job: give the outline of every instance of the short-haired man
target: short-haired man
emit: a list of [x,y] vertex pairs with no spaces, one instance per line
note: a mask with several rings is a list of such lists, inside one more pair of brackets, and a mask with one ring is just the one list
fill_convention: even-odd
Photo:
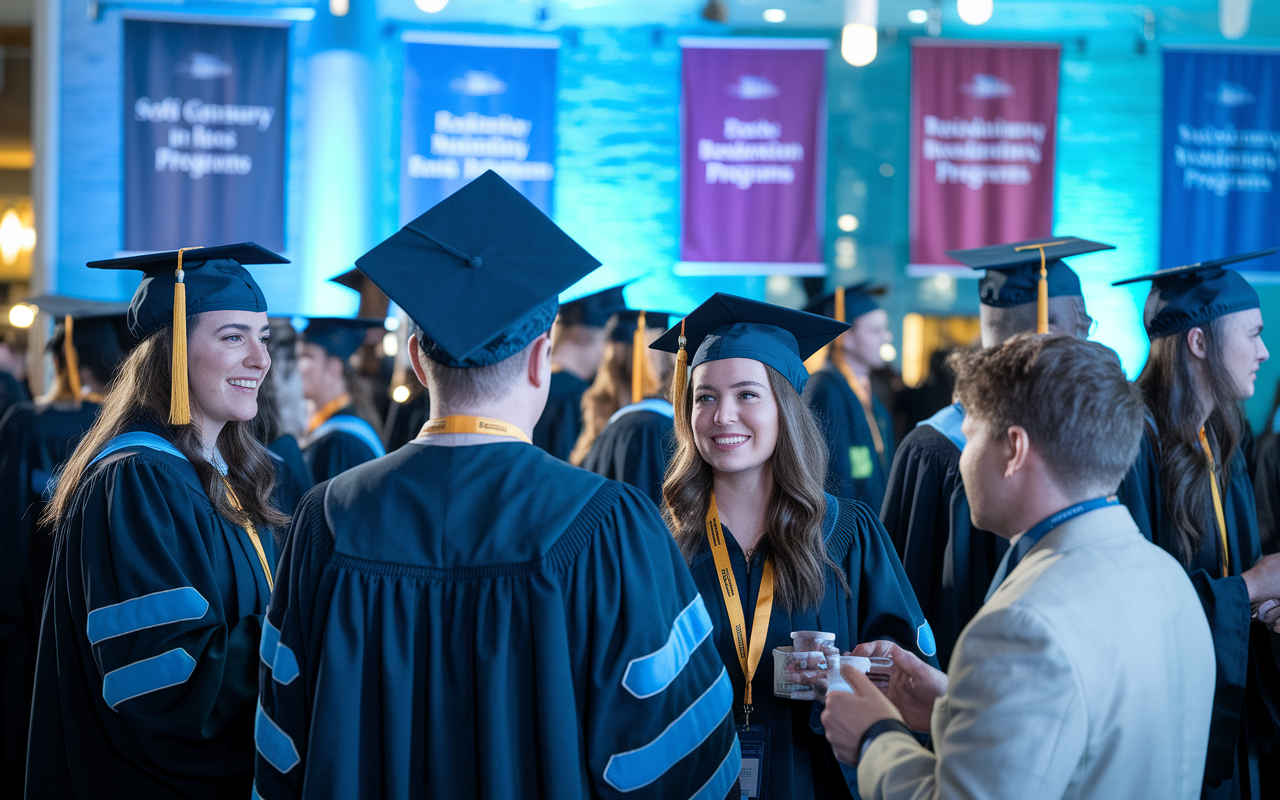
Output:
[[[984,605],[962,632],[945,675],[889,642],[867,643],[856,654],[889,654],[896,662],[886,695],[849,667],[842,672],[856,693],[829,694],[822,721],[838,758],[857,767],[858,788],[864,800],[939,797],[1045,800],[1056,798],[1193,798],[1199,796],[1216,672],[1212,641],[1198,598],[1179,563],[1145,539],[1114,493],[1137,453],[1144,423],[1142,395],[1126,378],[1116,354],[1101,345],[1066,337],[1024,335],[970,357],[960,368],[956,390],[967,410],[964,426],[968,441],[960,463],[974,524],[1011,541]],[[934,751],[921,747],[911,730],[931,732]]]
[[496,174],[488,171],[361,258],[357,265],[415,321],[408,349],[415,372],[429,390],[432,416],[416,441],[316,487],[303,498],[289,534],[262,639],[261,703],[256,714],[256,795],[269,800],[286,797],[503,798],[724,798],[737,781],[742,760],[732,722],[732,685],[710,637],[712,621],[675,544],[650,501],[635,489],[563,463],[530,444],[527,435],[543,410],[551,374],[549,335],[559,294],[598,263]]

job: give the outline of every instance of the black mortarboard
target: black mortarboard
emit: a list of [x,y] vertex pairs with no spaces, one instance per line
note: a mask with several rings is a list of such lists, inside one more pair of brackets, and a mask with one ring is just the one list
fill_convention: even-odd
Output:
[[364,342],[369,329],[383,327],[385,323],[383,319],[377,318],[310,318],[307,326],[300,335],[304,341],[321,346],[330,354],[344,361],[348,360]]
[[[656,382],[645,356],[645,341],[644,330],[668,328],[670,315],[666,312],[647,312],[643,310],[629,310],[625,308],[617,312],[615,324],[609,333],[610,340],[616,342],[631,342],[633,347],[632,362],[631,396],[633,403],[640,401]],[[640,328],[642,319],[644,329]]]
[[623,295],[623,285],[619,285],[561,304],[559,311],[559,322],[564,325],[580,325],[596,327],[604,327],[613,315],[625,311],[627,307]]
[[[848,324],[817,315],[723,293],[716,293],[658,339],[651,348],[674,353],[691,347],[696,351],[688,367],[695,367],[704,362],[734,358],[747,358],[759,361],[776,370],[799,392],[803,390],[809,376],[803,361],[850,328]],[[676,381],[687,380],[677,368]],[[681,399],[683,393],[672,393]]]
[[353,290],[357,292],[361,292],[367,279],[358,269],[354,268],[348,271],[332,277],[327,280]]
[[965,250],[946,251],[947,255],[974,269],[986,269],[987,273],[979,282],[980,302],[984,305],[1000,308],[1037,302],[1042,258],[1047,274],[1047,297],[1082,296],[1078,275],[1059,259],[1115,248],[1111,245],[1067,236],[1036,239]]
[[142,270],[145,274],[128,310],[129,331],[140,340],[157,331],[173,325],[174,368],[172,374],[170,424],[187,424],[190,420],[186,362],[186,320],[189,315],[218,310],[267,311],[267,305],[260,288],[242,264],[289,264],[287,259],[254,243],[242,243],[209,247],[198,247],[89,262],[89,268]]
[[811,299],[803,311],[835,319],[842,322],[853,320],[880,307],[875,298],[884,294],[887,287],[872,285],[873,281],[866,281],[846,287],[838,287],[833,291]]
[[1192,329],[1224,315],[1253,308],[1260,308],[1260,300],[1255,290],[1238,272],[1222,268],[1229,264],[1275,254],[1278,247],[1177,267],[1115,282],[1113,287],[1150,280],[1152,287],[1144,308],[1144,322],[1149,338],[1153,340]]
[[79,365],[83,362],[97,377],[108,380],[125,352],[120,341],[121,330],[118,326],[124,321],[129,308],[129,303],[100,301],[57,295],[44,295],[27,299],[25,302],[59,319],[61,326],[49,343],[49,352],[61,351],[66,374],[66,389],[71,399],[79,400],[81,395]]
[[645,314],[645,329],[659,328],[664,330],[669,327],[670,314],[666,312],[627,310],[617,311],[617,322],[610,332],[610,340],[618,342],[631,342],[637,329],[640,314]]
[[356,261],[359,268],[422,328],[420,347],[426,356],[446,366],[467,368],[494,364],[515,354],[552,326],[558,306],[558,294],[599,266],[599,262],[493,171],[486,172],[411,222]]

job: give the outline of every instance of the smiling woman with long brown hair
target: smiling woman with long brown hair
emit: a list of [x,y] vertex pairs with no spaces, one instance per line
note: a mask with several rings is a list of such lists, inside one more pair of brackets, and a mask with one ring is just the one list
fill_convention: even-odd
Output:
[[[842,653],[873,639],[890,639],[933,662],[933,638],[891,544],[875,513],[862,502],[835,498],[823,491],[827,451],[814,417],[800,396],[807,378],[803,360],[849,327],[846,323],[725,294],[716,294],[659,339],[654,348],[679,353],[673,393],[677,450],[664,483],[664,516],[686,558],[714,623],[714,641],[732,679],[744,763],[763,748],[767,783],[752,797],[851,797],[850,786],[821,731],[814,702],[775,697],[772,649],[792,643],[792,631],[830,631]],[[683,362],[692,351],[688,377]]]
[[143,340],[126,361],[106,397],[100,415],[62,471],[44,519],[56,533],[37,664],[26,786],[29,797],[92,797],[106,794],[145,797],[217,797],[250,794],[253,768],[252,733],[264,615],[273,584],[275,551],[269,530],[288,522],[270,503],[274,473],[265,450],[248,427],[257,412],[257,389],[271,364],[265,343],[269,331],[264,296],[241,263],[276,263],[284,260],[252,244],[143,256],[90,266],[144,269],[147,273],[129,310],[130,331]]

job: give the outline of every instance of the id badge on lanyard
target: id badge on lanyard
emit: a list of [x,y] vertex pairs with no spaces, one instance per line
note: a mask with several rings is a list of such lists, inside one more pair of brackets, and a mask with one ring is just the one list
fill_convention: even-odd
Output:
[[765,559],[761,587],[753,619],[753,625],[749,644],[747,640],[742,605],[719,519],[716,501],[712,493],[706,520],[706,533],[719,577],[719,584],[730,620],[734,644],[744,679],[744,693],[743,704],[744,724],[736,727],[742,754],[742,766],[739,777],[740,795],[744,800],[766,797],[768,769],[769,729],[764,725],[750,725],[752,709],[752,680],[764,651],[773,600],[774,576],[771,560]]

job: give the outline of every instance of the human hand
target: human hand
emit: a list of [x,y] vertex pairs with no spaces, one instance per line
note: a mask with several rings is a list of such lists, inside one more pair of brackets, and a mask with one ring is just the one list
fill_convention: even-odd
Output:
[[828,672],[830,668],[829,656],[838,655],[839,650],[834,647],[813,651],[790,652],[784,662],[783,673],[783,681],[791,686],[791,700],[806,700],[821,699],[825,694],[828,684]]
[[1275,553],[1264,556],[1241,575],[1246,585],[1251,606],[1257,607],[1263,602],[1270,599],[1280,599],[1280,553]]
[[1272,599],[1263,602],[1257,607],[1253,609],[1253,617],[1261,622],[1274,632],[1280,633],[1280,600]]
[[948,685],[947,675],[929,665],[909,651],[890,641],[879,640],[860,644],[854,648],[853,654],[858,656],[889,658],[894,662],[889,671],[887,686],[883,688],[885,695],[899,711],[904,722],[913,730],[924,732],[929,731],[934,702],[945,693]]
[[821,715],[821,720],[826,736],[838,760],[854,767],[859,761],[862,738],[869,727],[878,721],[891,718],[902,719],[898,711],[885,695],[877,690],[869,678],[851,665],[842,666],[841,675],[852,688],[853,692],[833,692],[827,696],[826,706]]

